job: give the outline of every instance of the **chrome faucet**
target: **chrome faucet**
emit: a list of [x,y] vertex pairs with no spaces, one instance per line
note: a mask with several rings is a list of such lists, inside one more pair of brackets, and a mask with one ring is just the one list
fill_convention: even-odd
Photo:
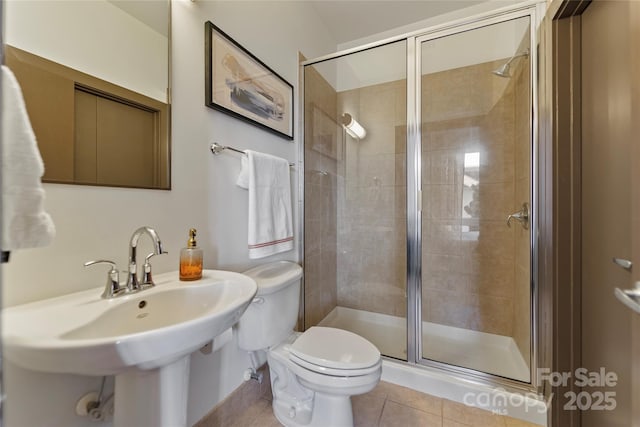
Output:
[[[155,229],[147,226],[144,226],[137,229],[132,235],[129,246],[128,276],[126,285],[129,292],[136,292],[142,289],[143,287],[138,278],[136,256],[138,240],[143,234],[147,234],[152,240],[154,247],[153,255],[160,255],[167,252],[163,252],[162,243]],[[150,286],[154,285],[151,283],[145,283]]]

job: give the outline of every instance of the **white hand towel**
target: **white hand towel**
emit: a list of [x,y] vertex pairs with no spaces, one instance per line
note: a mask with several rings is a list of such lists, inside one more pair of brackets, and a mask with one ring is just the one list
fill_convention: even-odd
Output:
[[287,160],[271,155],[250,150],[246,150],[242,160],[242,168],[236,185],[249,190],[248,228],[249,259],[261,258],[293,249],[293,232],[289,165]]
[[41,184],[41,177],[44,172],[44,165],[38,149],[36,139],[29,120],[21,90],[15,76],[6,66],[2,66],[2,197],[3,219],[1,250],[8,251],[45,246],[51,243],[55,235],[55,227],[49,215],[44,210],[44,191]]

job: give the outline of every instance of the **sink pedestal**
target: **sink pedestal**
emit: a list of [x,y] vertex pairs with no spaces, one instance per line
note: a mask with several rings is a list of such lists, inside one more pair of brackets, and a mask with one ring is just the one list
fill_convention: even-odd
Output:
[[186,355],[177,361],[157,369],[147,370],[133,370],[115,376],[114,427],[182,427],[187,425],[187,407],[190,355]]

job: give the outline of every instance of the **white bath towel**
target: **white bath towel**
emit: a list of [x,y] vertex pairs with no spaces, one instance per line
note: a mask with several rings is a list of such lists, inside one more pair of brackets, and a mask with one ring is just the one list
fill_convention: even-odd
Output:
[[248,216],[248,236],[249,258],[254,259],[264,257],[293,249],[293,232],[289,165],[287,160],[271,155],[250,150],[246,150],[242,160],[242,168],[236,184],[248,190],[249,205]]
[[30,123],[21,90],[15,76],[6,66],[2,66],[2,198],[3,217],[1,250],[8,251],[45,246],[51,243],[55,235],[55,227],[49,215],[44,210],[44,202],[45,194],[40,181],[44,171],[44,165],[38,149],[36,139]]

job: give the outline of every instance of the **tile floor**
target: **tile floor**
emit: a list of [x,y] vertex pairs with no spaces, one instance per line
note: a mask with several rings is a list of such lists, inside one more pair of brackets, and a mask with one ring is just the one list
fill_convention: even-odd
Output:
[[[483,427],[537,427],[532,424],[508,417],[496,415],[490,412],[467,406],[385,382],[381,382],[371,393],[352,397],[354,421],[356,427]],[[241,388],[200,421],[194,427],[276,427],[281,426],[273,414],[271,406],[271,394],[263,382],[261,386],[255,385],[252,390]],[[269,378],[264,378],[267,385]],[[253,401],[247,402],[253,396]]]

